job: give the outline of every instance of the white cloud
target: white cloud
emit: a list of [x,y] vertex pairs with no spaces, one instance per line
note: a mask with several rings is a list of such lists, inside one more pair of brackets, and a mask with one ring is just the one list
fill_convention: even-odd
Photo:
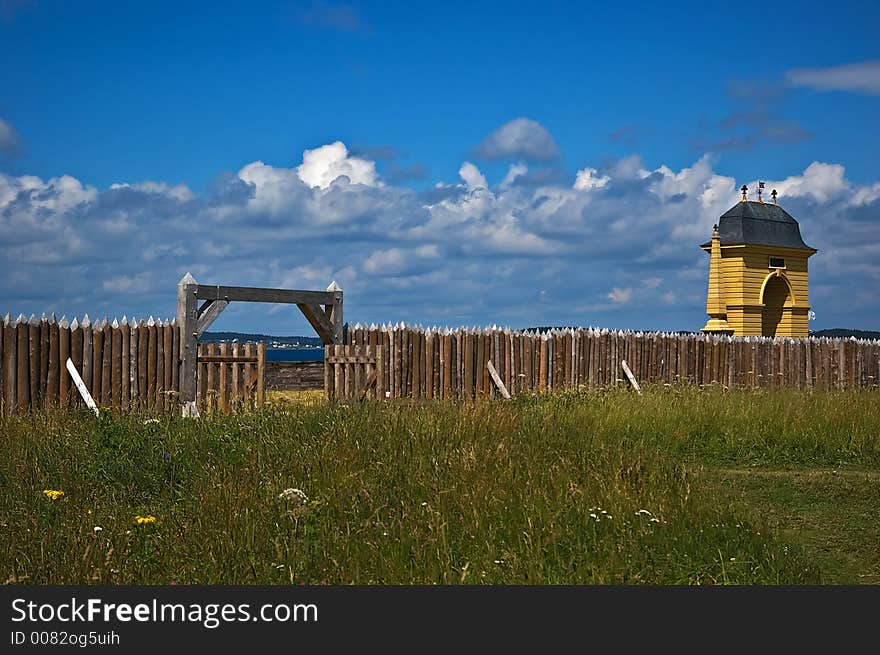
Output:
[[587,167],[577,171],[573,188],[577,190],[587,190],[604,187],[611,179],[607,176],[601,176],[597,175],[598,172],[596,168]]
[[510,121],[492,132],[476,149],[477,154],[482,158],[492,160],[496,159],[513,158],[542,162],[554,160],[559,156],[559,150],[548,130],[536,121],[521,117]]
[[876,60],[824,68],[806,68],[791,70],[786,73],[786,79],[790,85],[810,88],[819,91],[846,91],[876,95],[880,95],[880,60]]
[[342,176],[346,176],[352,184],[361,184],[369,186],[377,186],[381,184],[375,166],[375,162],[357,157],[350,156],[346,147],[341,141],[336,142],[310,150],[305,150],[303,154],[303,162],[296,170],[299,179],[309,186],[325,189]]
[[468,190],[474,190],[481,187],[486,188],[488,185],[485,177],[475,165],[469,162],[465,161],[462,165],[459,171],[459,175],[466,185]]
[[614,303],[623,304],[629,303],[632,298],[633,293],[632,289],[628,287],[624,288],[615,288],[607,294],[607,298],[614,302]]
[[[707,258],[697,247],[710,236],[712,224],[739,199],[736,180],[719,172],[708,156],[676,171],[664,165],[648,170],[638,157],[599,168],[583,167],[575,179],[538,186],[514,183],[526,171],[524,163],[511,166],[500,186],[489,187],[482,172],[468,161],[461,166],[462,185],[442,185],[420,193],[405,187],[356,184],[338,179],[325,188],[304,184],[295,167],[284,168],[253,161],[205,195],[159,181],[116,186],[101,192],[72,177],[0,176],[0,259],[12,273],[0,279],[0,293],[10,311],[53,311],[48,299],[66,313],[91,308],[97,296],[108,314],[119,306],[142,313],[174,313],[175,284],[190,269],[200,282],[324,289],[333,278],[345,289],[347,320],[443,320],[455,324],[494,321],[526,325],[552,323],[623,324],[644,328],[699,328],[704,320]],[[809,265],[817,289],[850,288],[855,278],[865,290],[852,301],[842,292],[812,299],[825,320],[871,329],[862,317],[873,316],[871,299],[880,295],[880,273],[875,254],[880,247],[880,181],[865,185],[851,184],[842,165],[817,162],[775,184],[781,205],[800,221],[805,242],[820,249]]]
[[[782,181],[765,183],[769,189],[775,188],[778,192],[780,201],[787,197],[809,196],[819,202],[825,202],[842,194],[851,188],[845,177],[845,170],[843,166],[838,164],[830,164],[814,161],[807,168],[802,175],[791,176]],[[872,191],[863,189],[858,198],[860,204],[869,199]],[[756,188],[757,183],[753,182],[750,186]]]

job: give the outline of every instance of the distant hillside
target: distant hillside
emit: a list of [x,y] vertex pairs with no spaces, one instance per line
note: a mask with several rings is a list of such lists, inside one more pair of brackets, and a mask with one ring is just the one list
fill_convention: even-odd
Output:
[[205,343],[244,342],[265,342],[269,348],[312,348],[323,347],[323,341],[318,337],[294,336],[277,336],[232,332],[205,332],[198,341]]
[[880,339],[880,331],[869,331],[838,328],[828,329],[811,332],[811,336],[817,337],[836,338],[845,338],[854,337],[858,339]]

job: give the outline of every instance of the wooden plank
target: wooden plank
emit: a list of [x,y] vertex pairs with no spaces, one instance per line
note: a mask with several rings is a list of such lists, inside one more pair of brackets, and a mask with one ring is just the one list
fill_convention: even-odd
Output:
[[[77,370],[81,372],[81,376],[85,381],[84,362],[84,331],[75,318],[71,325],[71,351],[70,358],[72,359]],[[79,406],[79,395],[72,386],[69,396],[70,406]]]
[[445,359],[446,365],[442,371],[443,376],[442,381],[442,396],[445,400],[453,398],[452,383],[452,338],[450,334],[446,333],[442,335],[441,340],[443,351],[442,355]]
[[547,388],[548,379],[547,381],[549,358],[549,338],[545,335],[541,335],[539,343],[540,354],[537,389],[541,392],[545,392]]
[[62,371],[59,360],[59,329],[54,314],[48,323],[48,337],[47,370],[46,389],[44,399],[44,407],[49,408],[57,407],[59,404],[59,383]]
[[161,330],[163,342],[163,349],[164,363],[163,368],[164,372],[163,391],[164,391],[162,403],[164,411],[170,411],[172,407],[173,375],[174,361],[176,357],[173,352],[173,329],[169,322],[166,320]]
[[136,319],[133,316],[129,326],[129,350],[128,354],[129,362],[129,368],[128,368],[130,392],[129,401],[129,408],[133,410],[137,408],[139,404],[141,391],[139,385],[139,373],[138,369],[139,361],[139,356],[138,352],[139,344],[139,330]]
[[155,373],[156,377],[155,386],[155,395],[153,408],[156,413],[164,413],[164,401],[166,397],[165,378],[165,358],[164,325],[160,320],[155,326],[156,338],[156,364]]
[[204,359],[209,360],[206,366],[205,408],[208,413],[217,412],[218,400],[218,383],[219,371],[217,363],[211,362],[210,359],[217,356],[218,345],[212,343],[206,345],[207,358]]
[[123,358],[123,331],[114,318],[111,335],[112,347],[111,388],[111,403],[113,407],[118,408],[122,407],[123,383],[123,377],[122,373],[123,363],[123,359],[127,359],[127,352],[125,358]]
[[101,384],[100,405],[107,407],[111,406],[112,390],[112,377],[111,373],[112,367],[112,329],[106,317],[102,322],[101,328],[103,347],[101,355]]
[[641,395],[641,390],[639,385],[637,381],[625,360],[621,360],[621,366],[627,378],[637,393]]
[[29,408],[35,409],[39,406],[40,398],[39,388],[40,390],[39,380],[41,367],[40,360],[40,334],[39,323],[36,318],[32,317],[28,324],[28,328],[29,366],[28,370],[29,388]]
[[44,314],[39,323],[39,367],[37,371],[38,379],[38,401],[34,407],[46,407],[47,384],[48,380],[49,348],[49,324]]
[[340,292],[303,290],[294,290],[252,287],[219,286],[198,284],[196,288],[196,299],[253,302],[283,303],[290,304],[332,305]]
[[146,364],[147,378],[146,382],[147,384],[146,407],[148,411],[155,411],[156,403],[157,381],[157,359],[158,337],[157,329],[154,321],[151,317],[147,324],[147,360]]
[[197,351],[198,329],[198,299],[221,298],[220,296],[198,296],[199,285],[188,272],[178,283],[177,292],[177,301],[176,322],[181,331],[180,338],[180,399],[182,403],[184,416],[193,416],[197,387]]
[[121,388],[120,397],[120,405],[125,411],[131,408],[131,359],[130,355],[131,345],[131,330],[126,317],[124,317],[120,328],[120,352],[119,356],[120,364],[120,370],[119,383]]
[[435,335],[430,331],[425,334],[425,376],[426,380],[425,387],[425,397],[430,400],[434,397],[434,347]]
[[58,397],[59,407],[63,409],[69,407],[70,379],[66,372],[66,361],[71,355],[71,330],[66,318],[63,318],[59,324],[59,378]]
[[148,369],[149,349],[149,329],[145,321],[142,318],[138,327],[138,341],[137,352],[138,362],[137,366],[139,395],[139,408],[144,409],[149,408],[149,388],[148,381],[149,373]]
[[[218,384],[217,388],[218,394],[218,410],[223,414],[229,413],[229,366],[225,363],[219,363],[219,369]],[[219,347],[220,357],[229,358],[229,343],[220,343]]]
[[29,363],[30,354],[29,341],[29,327],[27,319],[21,317],[16,327],[17,355],[17,370],[16,374],[17,398],[17,407],[20,412],[24,412],[29,409],[31,395],[29,379],[30,364]]
[[256,382],[256,403],[258,407],[262,407],[265,403],[265,382],[266,360],[266,344],[260,341],[257,345],[257,352],[258,360],[256,370],[257,379]]
[[180,397],[180,354],[181,350],[180,335],[180,329],[175,320],[172,324],[172,347],[171,351],[172,357],[172,388],[175,392],[175,400],[179,403]]
[[197,335],[201,337],[229,304],[227,300],[208,299],[198,308],[197,313],[196,327]]
[[17,324],[13,319],[3,322],[3,335],[4,347],[2,357],[2,370],[0,374],[3,378],[3,399],[5,410],[10,413],[14,413],[17,409],[17,391],[16,370],[18,358],[17,353]]
[[324,383],[323,385],[325,401],[330,401],[334,400],[334,391],[332,374],[330,361],[331,357],[330,352],[332,347],[327,344],[324,348],[324,359],[323,363],[324,375]]
[[[333,374],[334,380],[333,384],[334,388],[334,400],[340,401],[345,399],[344,378],[344,369],[342,364],[333,364]],[[334,356],[340,356],[343,351],[343,345],[335,344],[330,347]]]
[[74,366],[72,361],[69,358],[66,363],[66,368],[76,387],[87,406],[92,410],[96,417],[100,417],[100,413],[95,402],[78,372]]
[[325,344],[333,342],[334,327],[330,320],[318,304],[313,304],[301,303],[297,305],[312,327]]
[[500,377],[491,360],[487,361],[487,368],[492,379],[496,387],[501,394],[503,398],[507,399],[511,398],[510,394]]
[[231,396],[230,401],[231,405],[235,411],[243,411],[243,397],[241,385],[241,362],[240,364],[241,349],[239,343],[232,343],[232,355],[233,361],[229,363],[231,370]]

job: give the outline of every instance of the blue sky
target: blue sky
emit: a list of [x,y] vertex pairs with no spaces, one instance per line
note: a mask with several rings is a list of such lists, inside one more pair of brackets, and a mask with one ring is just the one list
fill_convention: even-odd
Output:
[[[780,187],[780,203],[800,220],[805,241],[821,251],[810,261],[815,327],[880,328],[880,174],[877,169],[880,97],[880,5],[875,3],[663,4],[623,7],[582,3],[371,3],[307,2],[223,4],[0,1],[0,253],[8,271],[0,283],[0,309],[14,313],[173,315],[175,282],[188,269],[202,282],[322,288],[335,278],[345,290],[349,320],[465,324],[579,324],[640,329],[698,329],[704,321],[707,257],[697,248],[742,185],[762,178]],[[230,307],[216,327],[308,334],[308,325],[287,308]]]

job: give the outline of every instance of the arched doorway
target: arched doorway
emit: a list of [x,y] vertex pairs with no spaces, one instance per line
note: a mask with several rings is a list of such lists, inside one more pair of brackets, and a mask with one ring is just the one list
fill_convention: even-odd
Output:
[[766,337],[775,337],[783,316],[783,308],[793,305],[794,299],[789,284],[783,275],[771,275],[765,283],[762,294],[762,301],[764,305],[762,312],[762,335]]

